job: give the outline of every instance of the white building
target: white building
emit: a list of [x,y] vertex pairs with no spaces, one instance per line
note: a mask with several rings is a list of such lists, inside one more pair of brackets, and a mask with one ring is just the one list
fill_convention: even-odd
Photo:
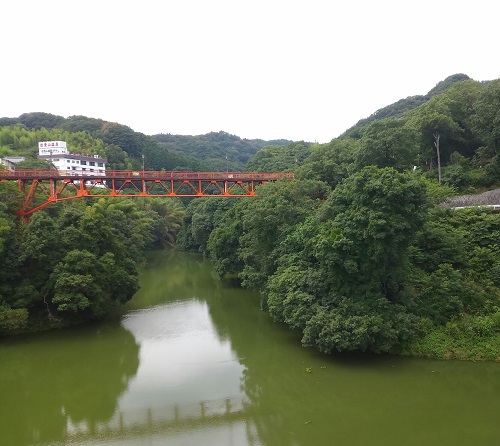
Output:
[[37,158],[45,160],[52,164],[62,175],[105,176],[106,159],[102,158],[98,155],[92,155],[69,152],[66,145],[66,141],[44,141],[38,143],[39,149],[39,153]]
[[7,156],[3,158],[0,158],[0,169],[2,165],[3,166],[9,170],[15,170],[15,165],[20,162],[25,161],[25,157],[15,156]]

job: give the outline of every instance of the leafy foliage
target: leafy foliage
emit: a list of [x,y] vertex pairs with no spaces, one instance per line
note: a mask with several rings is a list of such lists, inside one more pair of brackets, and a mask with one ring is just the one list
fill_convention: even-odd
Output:
[[374,121],[368,126],[363,134],[358,152],[356,161],[358,168],[374,165],[381,168],[388,167],[392,167],[400,171],[411,169],[414,165],[418,164],[418,148],[416,131],[408,127],[404,120],[392,119]]
[[184,220],[184,225],[179,236],[179,246],[184,249],[189,250],[194,250],[202,252],[206,252],[209,237],[213,230],[220,225],[224,215],[236,202],[225,198],[199,198],[191,200],[186,209]]
[[[78,115],[66,118],[46,113],[26,113],[17,118],[0,118],[0,145],[12,149],[19,154],[35,158],[37,142],[41,140],[66,140],[72,151],[82,151],[86,153],[96,153],[106,157],[109,169],[139,169],[144,161],[144,167],[149,170],[172,170],[185,171],[195,170],[222,171],[226,170],[242,171],[246,163],[258,150],[267,145],[286,146],[292,142],[287,140],[278,140],[266,141],[259,139],[243,139],[225,132],[212,132],[205,135],[192,136],[163,134],[151,136],[136,132],[126,125]],[[13,136],[13,128],[17,129]]]
[[354,126],[346,131],[340,138],[351,137],[357,138],[362,135],[364,127],[377,120],[399,117],[410,111],[419,107],[433,97],[444,93],[455,84],[468,80],[470,80],[469,76],[462,74],[454,74],[441,81],[425,95],[416,95],[401,99],[393,104],[389,105],[374,112],[370,117],[362,119]]
[[327,144],[321,145],[315,145],[310,148],[310,155],[296,171],[298,178],[313,179],[326,182],[331,188],[335,188],[342,180],[346,178],[352,173],[354,173],[356,168],[355,163],[359,149],[359,141],[352,139],[344,140],[336,139]]
[[[185,212],[180,201],[99,201],[91,206],[81,204],[38,214],[28,227],[13,224],[18,195],[0,186],[0,331],[24,326],[28,312],[49,310],[60,318],[99,317],[115,304],[129,299],[118,283],[125,283],[130,291],[136,288],[136,268],[146,248],[171,246],[183,224],[179,242],[183,248],[201,251],[212,259],[219,276],[237,276],[245,286],[261,291],[263,307],[276,319],[303,333],[302,344],[324,351],[366,350],[443,357],[498,359],[500,275],[500,215],[487,210],[449,210],[435,206],[455,196],[500,187],[499,127],[500,81],[478,82],[458,73],[439,83],[425,95],[403,99],[374,113],[328,144],[309,144],[305,142],[248,140],[220,131],[198,136],[168,135],[146,136],[120,124],[79,116],[64,118],[41,113],[0,119],[0,153],[35,157],[37,140],[66,139],[75,148],[106,156],[113,168],[137,168],[179,170],[224,170],[293,171],[296,179],[263,185],[252,200],[200,199],[190,201]],[[499,195],[489,191],[488,203]],[[474,202],[483,203],[483,193]]]
[[399,174],[391,169],[369,167],[354,175],[338,186],[316,215],[298,227],[295,233],[287,239],[284,255],[278,260],[279,268],[269,281],[267,303],[273,317],[303,331],[303,345],[315,346],[323,352],[350,350],[388,351],[411,337],[416,328],[416,318],[408,313],[406,306],[407,294],[404,286],[408,272],[408,248],[414,233],[423,224],[425,213],[425,188],[412,176]]
[[192,136],[182,135],[160,134],[153,137],[160,145],[163,148],[174,154],[186,156],[190,159],[200,159],[204,170],[213,171],[242,171],[245,165],[248,161],[258,150],[267,145],[275,145],[284,146],[292,142],[285,140],[268,141],[243,139],[225,132],[221,131],[219,132],[211,132],[205,135]]
[[123,198],[101,199],[93,203],[78,202],[55,206],[49,212],[39,211],[33,215],[28,225],[18,222],[15,213],[20,197],[11,193],[11,183],[0,183],[0,198],[8,197],[0,205],[0,332],[17,332],[30,329],[33,325],[32,317],[43,321],[46,314],[44,326],[50,326],[73,323],[104,316],[117,305],[127,302],[138,288],[138,266],[142,264],[145,250],[157,247],[171,246],[181,225],[183,217],[183,206],[179,201],[148,198],[138,202]]
[[258,196],[252,200],[239,202],[224,215],[219,224],[210,235],[207,246],[210,257],[214,262],[216,271],[221,275],[230,274],[237,274],[245,286],[255,289],[260,289],[266,281],[268,276],[274,272],[281,247],[281,243],[294,228],[297,222],[304,220],[315,208],[327,192],[327,186],[321,182],[310,180],[300,182],[293,180],[284,180],[273,183],[268,183],[258,187]]
[[302,142],[296,142],[285,147],[273,145],[274,146],[267,146],[258,151],[251,160],[246,165],[245,170],[251,172],[269,172],[290,171],[294,171],[300,163],[302,163],[309,155],[309,144]]
[[[471,357],[464,353],[469,346],[477,358],[491,357],[497,349],[481,354],[498,336],[495,323],[500,293],[500,253],[497,230],[498,215],[484,210],[449,211],[435,206],[459,193],[499,185],[498,145],[495,137],[498,81],[479,83],[463,75],[454,75],[439,84],[424,97],[407,98],[327,144],[312,145],[299,163],[292,163],[293,147],[265,147],[247,164],[248,168],[259,170],[278,169],[295,171],[297,191],[305,180],[323,181],[332,190],[310,208],[305,200],[298,205],[279,184],[259,190],[259,199],[235,204],[211,231],[206,248],[219,275],[237,275],[245,286],[259,290],[263,296],[263,307],[276,319],[303,333],[302,343],[325,352],[352,350],[458,357]],[[479,349],[471,348],[471,324],[483,333]],[[451,333],[456,333],[462,346],[455,345]],[[209,227],[198,233],[204,241]],[[497,196],[491,191],[490,200]]]

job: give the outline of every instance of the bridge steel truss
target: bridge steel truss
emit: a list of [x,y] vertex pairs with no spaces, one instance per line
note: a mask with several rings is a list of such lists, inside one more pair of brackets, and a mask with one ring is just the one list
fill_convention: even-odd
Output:
[[5,170],[0,172],[0,181],[17,180],[19,190],[23,192],[25,198],[19,211],[19,215],[26,219],[35,212],[57,202],[87,197],[99,198],[104,197],[255,197],[255,186],[271,181],[275,181],[281,178],[294,178],[292,173],[201,172],[149,171],[108,171],[103,175],[84,175],[52,170],[21,170],[11,171]]

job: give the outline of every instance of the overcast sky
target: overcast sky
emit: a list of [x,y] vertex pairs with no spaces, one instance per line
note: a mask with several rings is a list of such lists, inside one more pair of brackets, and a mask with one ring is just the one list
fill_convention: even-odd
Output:
[[1,9],[0,40],[0,78],[1,82],[0,117],[15,117],[28,112],[46,112],[64,116],[81,115],[121,123],[146,134],[166,133],[195,135],[222,130],[243,138],[284,139],[327,142],[376,110],[408,96],[426,93],[440,81],[453,74],[464,73],[476,80],[492,80],[500,77],[498,17],[494,1],[428,0],[413,1],[395,0],[285,0],[120,0],[17,0],[3,2]]

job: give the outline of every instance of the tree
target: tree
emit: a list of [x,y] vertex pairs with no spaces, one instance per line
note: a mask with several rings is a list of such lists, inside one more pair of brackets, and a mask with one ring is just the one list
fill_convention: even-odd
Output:
[[446,96],[437,96],[426,103],[413,112],[408,122],[409,128],[414,128],[421,136],[422,145],[423,151],[421,156],[426,162],[429,168],[433,168],[433,162],[434,156],[431,156],[427,150],[427,153],[425,147],[433,147],[432,152],[436,154],[438,170],[438,181],[441,182],[442,145],[441,144],[444,138],[447,142],[446,160],[454,150],[453,141],[462,141],[463,130],[452,117],[449,105],[449,101]]
[[150,219],[150,223],[148,226],[150,243],[144,247],[148,249],[155,248],[170,248],[175,246],[177,242],[177,237],[182,227],[185,212],[185,208],[181,201],[177,199],[170,199],[166,200],[161,198],[144,198],[136,202],[137,207],[145,213],[144,217]]
[[390,168],[367,167],[347,179],[339,185],[320,209],[317,216],[312,216],[298,227],[284,242],[276,273],[269,279],[266,300],[273,318],[303,331],[303,344],[316,347],[324,352],[351,350],[389,351],[411,338],[416,329],[416,318],[407,310],[411,297],[405,285],[408,274],[408,250],[412,239],[425,220],[427,199],[424,187],[412,173],[401,174]]
[[474,111],[472,118],[472,126],[475,134],[485,143],[485,147],[478,151],[483,162],[486,166],[493,181],[498,181],[498,175],[500,171],[500,78],[487,84],[480,96],[475,104]]
[[500,78],[487,84],[475,105],[475,111],[473,119],[475,130],[488,145],[493,148],[500,148]]
[[239,257],[240,243],[240,239],[243,233],[243,228],[242,219],[249,202],[241,201],[229,209],[224,215],[219,223],[210,234],[207,244],[207,251],[212,262],[216,273],[219,277],[223,278],[227,276],[238,276],[242,272],[244,265],[243,260]]
[[418,151],[418,135],[415,130],[406,126],[406,121],[402,119],[387,119],[375,121],[366,128],[361,139],[360,149],[357,155],[356,163],[359,169],[365,166],[373,165],[381,168],[388,167],[392,167],[400,171],[407,169],[411,169],[417,163]]
[[239,258],[243,261],[244,266],[240,276],[243,286],[258,290],[263,288],[269,276],[273,274],[276,268],[276,261],[280,254],[281,243],[294,229],[297,224],[301,222],[317,208],[321,200],[325,199],[329,189],[325,183],[313,180],[283,180],[272,183],[267,183],[258,187],[258,196],[251,200],[245,207],[242,217],[243,232],[240,238]]
[[359,140],[349,139],[342,140],[338,139],[334,139],[329,144],[315,145],[310,148],[311,154],[295,172],[298,178],[308,179],[322,181],[326,183],[332,188],[336,187],[340,182],[354,172],[356,168],[354,164],[359,150]]
[[25,125],[29,129],[38,129],[42,128],[51,129],[57,127],[63,123],[65,118],[61,116],[40,112],[34,113],[25,113],[19,116],[18,121]]
[[12,295],[15,284],[18,277],[17,242],[17,237],[15,225],[11,215],[7,211],[7,207],[4,203],[0,202],[0,306],[12,302]]
[[390,300],[397,300],[401,281],[398,276],[404,277],[408,248],[417,231],[426,219],[427,200],[425,187],[412,172],[400,174],[391,168],[380,169],[368,167],[350,177],[336,189],[320,212],[320,219],[331,224],[340,230],[342,234],[337,243],[343,250],[340,270],[344,286],[349,282],[356,290],[364,281],[370,288],[379,289]]
[[196,250],[200,252],[206,252],[208,240],[213,230],[221,224],[225,214],[236,202],[225,198],[197,198],[192,200],[187,207],[184,222],[185,223],[181,233],[180,242],[181,246],[185,249]]
[[26,226],[22,234],[19,249],[20,275],[22,279],[14,295],[15,299],[11,305],[17,307],[22,306],[28,308],[32,306],[43,305],[43,298],[50,293],[52,285],[48,279],[54,267],[60,260],[63,255],[63,250],[59,240],[59,232],[57,222],[45,212],[41,211],[36,213],[32,216],[30,224]]
[[246,165],[245,170],[251,172],[266,172],[289,171],[295,171],[298,166],[302,164],[309,154],[309,144],[302,142],[296,142],[284,147],[279,145],[267,146],[258,151],[252,159]]
[[302,221],[315,210],[321,200],[325,198],[329,187],[324,183],[312,180],[306,180],[300,181],[287,179],[259,186],[256,198],[238,203],[225,214],[220,223],[211,234],[208,243],[208,250],[218,275],[231,274],[237,274],[242,281],[243,286],[258,290],[263,289],[268,277],[276,270],[276,260],[280,254],[281,244],[288,234],[294,229],[296,224]]
[[72,250],[56,265],[50,279],[54,284],[54,292],[52,303],[60,315],[65,314],[71,318],[80,313],[88,313],[93,317],[102,317],[117,303],[126,303],[138,289],[137,274],[130,274],[129,261],[123,260],[125,264],[115,261],[113,253],[109,252],[100,257],[85,250]]

